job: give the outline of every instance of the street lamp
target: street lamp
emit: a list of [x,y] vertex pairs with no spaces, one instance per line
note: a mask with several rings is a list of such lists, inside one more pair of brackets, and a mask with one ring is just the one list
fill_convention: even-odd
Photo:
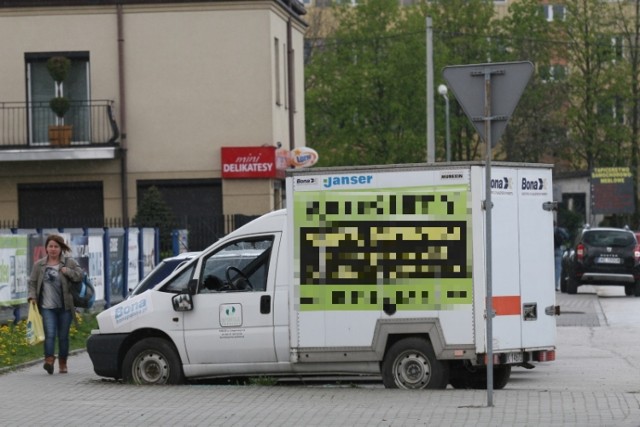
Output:
[[440,84],[438,87],[438,93],[444,98],[445,102],[446,132],[446,161],[449,162],[451,161],[451,148],[450,133],[449,110],[449,106],[448,89],[446,85]]

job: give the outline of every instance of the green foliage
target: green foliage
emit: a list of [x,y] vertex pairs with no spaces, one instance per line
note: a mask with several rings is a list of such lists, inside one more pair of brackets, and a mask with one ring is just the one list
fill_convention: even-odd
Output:
[[63,118],[70,108],[71,104],[68,98],[64,97],[56,97],[51,99],[49,103],[51,110],[55,113],[58,118]]
[[152,186],[147,189],[139,200],[137,213],[133,220],[134,224],[139,227],[151,227],[159,229],[161,244],[161,251],[165,251],[171,248],[171,244],[172,238],[171,234],[172,230],[176,225],[174,216],[171,210],[165,201],[159,189],[154,186]]
[[68,75],[71,66],[71,62],[68,58],[61,56],[56,56],[49,58],[46,65],[48,71],[50,75],[57,84],[61,83],[65,80]]
[[278,381],[277,378],[273,377],[261,376],[257,376],[259,377],[253,377],[249,378],[249,385],[266,386],[272,386],[276,385]]

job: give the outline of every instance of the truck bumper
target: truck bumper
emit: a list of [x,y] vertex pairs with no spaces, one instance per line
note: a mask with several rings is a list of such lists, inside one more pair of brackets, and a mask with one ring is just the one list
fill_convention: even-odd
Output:
[[93,365],[95,373],[100,376],[113,378],[117,379],[121,378],[120,351],[122,344],[129,334],[96,334],[90,336],[87,341],[87,350]]

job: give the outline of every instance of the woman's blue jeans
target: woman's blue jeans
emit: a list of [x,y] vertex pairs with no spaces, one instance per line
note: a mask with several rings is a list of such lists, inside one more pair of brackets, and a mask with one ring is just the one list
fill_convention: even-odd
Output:
[[45,357],[55,356],[55,346],[56,336],[58,339],[58,358],[67,358],[69,351],[69,334],[72,318],[72,311],[63,308],[49,309],[42,308],[41,311],[43,319],[43,325],[45,334],[44,351]]

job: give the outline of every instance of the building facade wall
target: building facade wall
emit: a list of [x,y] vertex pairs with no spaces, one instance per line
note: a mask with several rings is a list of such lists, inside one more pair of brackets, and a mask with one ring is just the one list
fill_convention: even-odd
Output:
[[[90,56],[90,98],[115,101],[115,118],[122,127],[120,114],[124,106],[126,125],[121,142],[126,151],[126,187],[128,195],[128,216],[134,217],[138,200],[137,183],[143,180],[221,179],[220,149],[224,146],[288,146],[290,142],[288,92],[286,81],[287,13],[276,1],[206,2],[155,4],[126,4],[122,6],[123,82],[119,77],[118,15],[115,5],[71,7],[13,8],[0,7],[0,76],[0,102],[26,102],[25,53],[87,51]],[[0,157],[0,218],[19,218],[17,187],[22,183],[101,181],[103,186],[105,217],[122,217],[122,161],[118,158],[107,160],[3,161]],[[224,213],[260,214],[273,209],[274,184],[268,180],[222,180]],[[304,117],[303,54],[304,22],[292,18],[295,95],[294,134],[295,146],[305,146]],[[124,85],[124,99],[120,99],[120,83]],[[276,88],[280,88],[280,103],[276,103]],[[277,63],[275,45],[281,49]]]

